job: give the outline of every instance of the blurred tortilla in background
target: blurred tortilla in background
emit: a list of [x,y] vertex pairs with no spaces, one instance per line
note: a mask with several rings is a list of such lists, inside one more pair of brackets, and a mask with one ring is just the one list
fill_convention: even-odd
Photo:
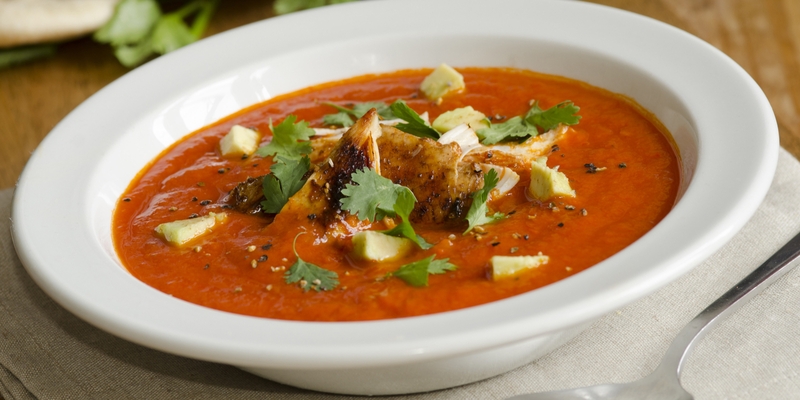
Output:
[[30,44],[56,42],[70,39],[91,33],[106,23],[113,14],[115,6],[118,0],[0,0],[0,48],[5,48]]

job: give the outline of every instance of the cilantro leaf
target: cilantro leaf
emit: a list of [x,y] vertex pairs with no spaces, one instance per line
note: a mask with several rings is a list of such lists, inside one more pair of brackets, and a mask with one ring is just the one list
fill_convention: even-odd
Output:
[[428,278],[429,274],[442,274],[448,271],[454,270],[458,267],[448,262],[449,259],[434,260],[435,254],[429,257],[404,265],[397,270],[391,273],[391,275],[400,278],[410,285],[416,287],[423,287],[428,285]]
[[354,122],[350,115],[357,119],[360,118],[370,110],[370,109],[375,108],[378,115],[385,119],[395,119],[396,117],[392,112],[389,106],[382,102],[367,102],[354,104],[352,109],[346,108],[330,102],[326,102],[325,104],[335,108],[340,112],[335,114],[330,114],[323,116],[323,123],[331,125],[341,125],[345,127],[351,126]]
[[112,46],[129,45],[135,44],[145,39],[150,33],[163,14],[156,0],[122,0],[116,7],[113,16],[105,25],[95,32],[93,37],[96,42],[112,44]]
[[265,199],[261,204],[263,212],[268,213],[279,213],[290,197],[300,190],[305,183],[304,176],[310,168],[310,160],[306,155],[299,159],[288,159],[283,157],[277,156],[276,163],[270,167],[271,173],[265,176],[262,181],[262,189]]
[[490,124],[489,127],[479,129],[475,132],[480,138],[482,144],[489,145],[497,143],[510,137],[517,137],[519,138],[538,135],[537,127],[527,124],[521,117],[516,116],[502,123],[496,124]]
[[284,279],[287,284],[300,283],[301,288],[306,292],[312,288],[318,292],[322,290],[330,290],[339,285],[338,275],[336,272],[325,269],[311,263],[302,260],[296,250],[296,244],[297,238],[306,232],[301,232],[294,238],[293,247],[293,251],[298,260],[284,273]]
[[582,117],[576,113],[581,109],[571,101],[567,100],[552,107],[546,110],[541,109],[536,100],[524,117],[516,116],[502,123],[496,124],[490,124],[489,127],[478,129],[476,132],[484,145],[491,145],[510,138],[521,138],[534,137],[538,135],[541,129],[545,132],[555,128],[560,124],[571,125],[577,124]]
[[416,202],[416,198],[411,190],[377,174],[373,169],[363,169],[353,173],[350,178],[354,184],[347,184],[342,191],[343,197],[341,201],[342,208],[353,215],[357,215],[360,220],[368,219],[372,222],[379,220],[387,216],[392,217],[398,216],[402,221],[392,229],[380,232],[389,235],[399,237],[405,237],[411,240],[423,249],[428,249],[433,246],[414,231],[409,218]]
[[273,127],[270,122],[270,129],[273,134],[272,141],[266,145],[260,147],[255,153],[262,157],[279,155],[291,159],[298,159],[307,154],[311,153],[312,147],[308,141],[315,133],[306,121],[295,122],[297,118],[295,115],[288,115],[281,123]]
[[328,125],[340,125],[344,127],[352,126],[354,122],[348,113],[341,112],[334,114],[328,114],[323,116],[323,124]]
[[503,213],[496,213],[491,216],[487,215],[488,211],[487,201],[489,194],[494,188],[498,181],[497,174],[494,169],[490,169],[488,173],[484,175],[484,187],[472,194],[473,201],[467,213],[466,219],[469,223],[468,229],[463,234],[470,232],[476,226],[494,222],[506,217]]
[[344,197],[340,201],[343,209],[353,215],[357,215],[360,220],[368,220],[372,222],[379,220],[387,216],[396,216],[394,206],[401,192],[407,192],[413,198],[411,205],[412,209],[415,201],[410,189],[394,183],[390,180],[379,175],[372,169],[366,168],[355,172],[350,176],[353,183],[347,184],[341,192]]
[[[133,67],[143,62],[155,54],[164,54],[198,40],[207,26],[218,0],[194,0],[174,12],[163,14],[156,0],[123,0],[116,6],[114,14],[109,21],[94,34],[94,39],[99,42],[111,44],[118,60],[127,67]],[[193,15],[193,21],[190,27],[184,20]]]
[[571,125],[578,124],[581,116],[576,113],[581,109],[574,105],[572,101],[567,100],[556,105],[546,110],[542,110],[539,106],[537,100],[533,105],[524,118],[527,123],[542,128],[545,132],[555,128],[560,124]]
[[324,6],[330,4],[337,4],[349,2],[355,0],[276,0],[273,5],[274,12],[279,15],[285,14],[296,11]]
[[398,99],[389,107],[396,117],[402,119],[407,122],[396,125],[396,128],[404,132],[417,136],[437,140],[440,136],[438,132],[424,122],[417,112],[412,109],[402,100]]
[[392,236],[409,238],[411,240],[424,250],[430,249],[433,245],[429,243],[421,236],[415,232],[410,222],[410,214],[413,210],[416,199],[410,189],[403,187],[404,190],[397,193],[397,200],[394,204],[393,209],[396,215],[401,218],[401,223],[391,229],[380,232]]

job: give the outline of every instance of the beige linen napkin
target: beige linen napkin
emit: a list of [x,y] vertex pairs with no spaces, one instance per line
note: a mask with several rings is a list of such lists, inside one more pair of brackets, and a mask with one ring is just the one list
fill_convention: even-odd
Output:
[[[82,322],[53,302],[32,282],[15,255],[9,235],[11,189],[0,191],[0,393],[6,399],[214,399],[342,399],[350,397],[310,392],[267,381],[228,366],[192,360],[155,351],[121,340]],[[764,203],[746,227],[723,249],[687,275],[654,294],[602,318],[574,340],[540,360],[500,376],[462,387],[424,394],[395,397],[391,399],[501,399],[515,394],[599,383],[629,381],[645,375],[655,367],[675,333],[703,308],[760,264],[800,229],[800,164],[785,151],[781,150],[777,175]],[[796,268],[712,331],[697,347],[683,373],[684,385],[698,399],[800,399],[800,270]]]

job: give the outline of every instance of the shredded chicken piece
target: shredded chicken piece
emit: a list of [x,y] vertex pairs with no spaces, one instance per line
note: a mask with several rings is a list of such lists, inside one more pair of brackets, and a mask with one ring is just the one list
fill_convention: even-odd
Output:
[[417,203],[410,217],[412,221],[426,223],[443,223],[451,221],[461,221],[471,205],[471,194],[483,186],[483,172],[475,163],[460,163],[461,149],[457,143],[442,144],[430,139],[417,137],[401,131],[393,127],[384,126],[382,135],[377,141],[380,152],[381,175],[398,184],[408,187],[417,196]]
[[565,135],[569,128],[567,125],[559,125],[558,127],[535,137],[530,138],[521,143],[500,143],[492,145],[482,145],[474,149],[464,157],[463,161],[470,162],[486,163],[514,168],[530,168],[530,164],[539,157],[548,155],[551,151],[552,146]]

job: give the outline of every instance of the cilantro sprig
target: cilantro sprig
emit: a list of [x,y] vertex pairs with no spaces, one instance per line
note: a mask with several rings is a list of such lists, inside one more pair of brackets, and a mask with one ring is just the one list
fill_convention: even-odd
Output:
[[[156,0],[123,0],[117,5],[111,19],[93,35],[97,42],[110,44],[114,49],[115,56],[125,66],[130,68],[140,64],[155,54],[164,54],[199,40],[206,28],[219,0],[195,0],[188,3],[181,8],[171,13],[163,13]],[[185,21],[191,17],[192,21],[191,26]]]
[[494,222],[506,217],[505,214],[498,212],[488,216],[488,207],[487,203],[490,192],[494,189],[498,182],[497,172],[491,168],[488,173],[484,176],[484,187],[472,194],[473,201],[467,213],[466,218],[469,224],[468,228],[463,234],[470,232],[474,227]]
[[314,136],[315,132],[306,121],[295,122],[298,118],[293,114],[288,116],[279,124],[273,127],[271,120],[269,126],[273,134],[272,141],[266,145],[260,147],[255,153],[261,157],[274,156],[281,156],[288,159],[299,159],[312,152],[312,148],[309,139]]
[[423,249],[428,249],[433,246],[415,232],[410,221],[410,216],[416,202],[416,198],[411,190],[377,174],[374,170],[366,168],[355,172],[350,176],[353,183],[347,184],[341,193],[345,196],[340,201],[343,209],[357,216],[361,220],[377,221],[385,217],[399,217],[402,221],[392,229],[381,232],[388,235],[407,238],[411,240]]
[[580,108],[571,101],[567,100],[556,105],[546,110],[540,109],[538,101],[535,102],[524,117],[516,116],[502,123],[496,124],[490,124],[488,127],[479,129],[476,132],[480,139],[482,144],[489,145],[497,143],[504,140],[515,138],[520,139],[537,136],[540,132],[545,132],[555,128],[560,124],[571,125],[578,124],[581,116],[577,114]]
[[263,212],[268,213],[279,213],[290,197],[300,190],[305,183],[304,176],[310,168],[310,160],[306,155],[299,159],[292,159],[276,156],[276,162],[270,168],[270,173],[263,178],[262,183],[262,189],[265,199],[261,204]]
[[323,103],[340,111],[334,114],[328,114],[323,117],[323,123],[327,125],[339,125],[346,127],[353,125],[355,119],[361,118],[367,112],[374,107],[379,115],[384,119],[393,119],[397,118],[386,103],[382,102],[366,102],[353,104],[352,109],[348,108],[329,102]]
[[401,279],[410,285],[416,287],[424,287],[428,285],[428,279],[430,274],[442,274],[448,271],[456,270],[457,266],[449,262],[448,258],[437,260],[434,254],[428,257],[402,266],[397,270],[388,274]]
[[300,232],[295,236],[292,248],[297,260],[284,275],[285,282],[288,284],[300,283],[301,288],[306,292],[312,288],[318,292],[322,290],[330,290],[339,285],[338,275],[336,272],[325,269],[303,260],[296,251],[296,244],[297,238],[307,232]]
[[404,132],[417,136],[437,140],[440,136],[438,132],[427,124],[422,119],[417,112],[412,109],[402,100],[398,98],[390,107],[391,110],[396,117],[407,122],[396,125],[396,128]]

